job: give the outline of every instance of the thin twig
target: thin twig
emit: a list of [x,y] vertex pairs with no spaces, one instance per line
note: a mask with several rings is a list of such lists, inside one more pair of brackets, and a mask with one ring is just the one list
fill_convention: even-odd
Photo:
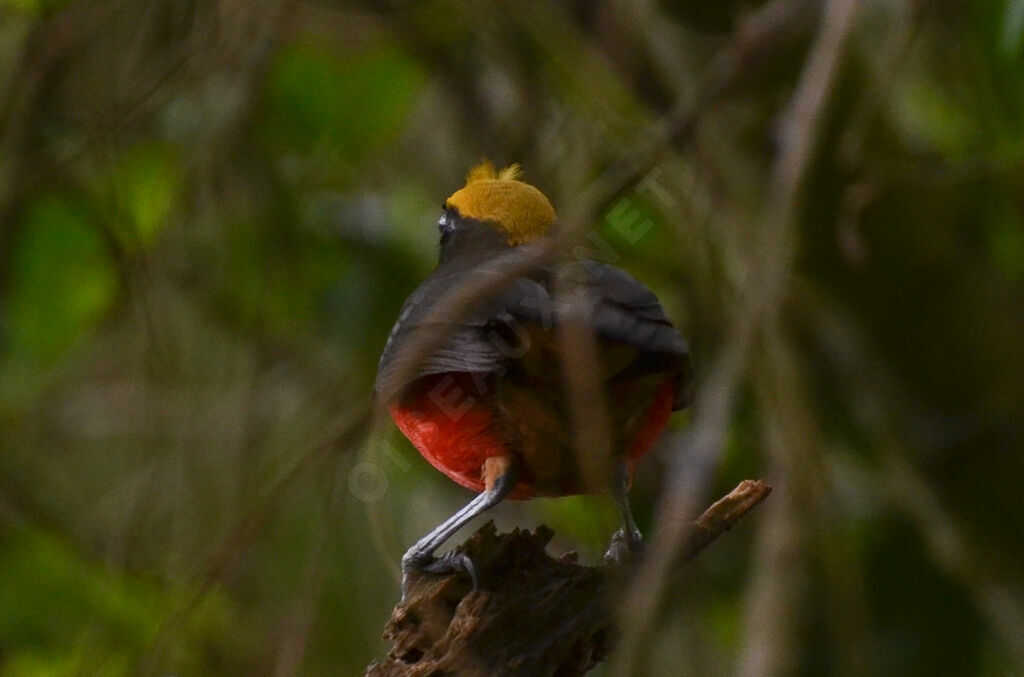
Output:
[[689,535],[684,539],[680,549],[681,561],[688,562],[695,558],[700,552],[733,526],[771,493],[773,487],[761,480],[744,480],[734,489],[707,509],[692,525]]

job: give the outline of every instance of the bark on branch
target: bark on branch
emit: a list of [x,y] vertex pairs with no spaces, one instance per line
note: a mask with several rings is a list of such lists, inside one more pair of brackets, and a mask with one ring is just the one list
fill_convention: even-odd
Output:
[[[615,641],[613,594],[624,571],[616,566],[587,567],[576,564],[574,552],[555,560],[544,551],[554,533],[543,524],[532,533],[521,529],[499,535],[490,521],[458,548],[472,559],[478,571],[479,587],[474,591],[468,578],[461,574],[423,575],[412,581],[407,598],[396,606],[383,636],[394,644],[385,660],[368,666],[366,677],[415,677],[431,675],[582,675],[602,661]],[[771,492],[771,486],[759,480],[746,480],[710,507],[691,525],[681,549],[683,563],[688,562],[741,519]]]

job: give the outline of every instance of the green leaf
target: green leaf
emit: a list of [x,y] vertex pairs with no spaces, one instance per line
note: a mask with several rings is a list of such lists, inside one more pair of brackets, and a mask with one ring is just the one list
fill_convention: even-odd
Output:
[[12,352],[44,363],[55,360],[103,317],[114,303],[118,285],[115,266],[89,211],[83,203],[65,195],[51,194],[37,199],[27,207],[21,228],[14,241],[11,254],[11,275],[6,319]]
[[173,206],[181,183],[177,163],[169,148],[155,143],[130,149],[118,160],[112,173],[113,189],[117,206],[129,219],[119,233],[124,245],[129,248],[150,246],[166,222]]

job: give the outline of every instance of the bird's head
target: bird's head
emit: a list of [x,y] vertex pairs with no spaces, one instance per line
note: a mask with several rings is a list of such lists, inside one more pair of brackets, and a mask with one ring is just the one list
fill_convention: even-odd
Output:
[[497,171],[488,160],[470,170],[465,186],[451,195],[444,203],[444,213],[439,222],[444,248],[446,235],[450,237],[468,221],[484,224],[498,233],[502,241],[512,246],[528,243],[547,234],[555,221],[556,215],[553,207],[545,195],[535,187],[520,180],[521,168],[517,163]]

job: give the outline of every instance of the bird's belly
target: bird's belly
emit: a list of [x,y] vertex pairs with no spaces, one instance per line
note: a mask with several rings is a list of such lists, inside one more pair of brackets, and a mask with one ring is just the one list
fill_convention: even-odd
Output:
[[[510,440],[523,464],[525,478],[536,496],[560,496],[584,493],[599,493],[611,490],[617,476],[617,466],[624,461],[630,476],[636,461],[648,451],[666,425],[672,412],[676,386],[675,377],[662,374],[650,383],[634,382],[628,393],[611,384],[607,394],[609,435],[603,450],[581,447],[575,440],[576,431],[560,388],[543,391],[532,386],[521,388],[513,386],[499,387],[497,421],[503,439]],[[594,425],[586,420],[583,425]]]
[[[535,496],[560,496],[610,490],[615,465],[625,460],[630,471],[634,462],[648,450],[666,424],[671,413],[675,390],[674,377],[645,388],[647,395],[624,411],[609,417],[614,430],[607,455],[599,459],[592,450],[577,449],[573,442],[573,427],[557,394],[540,397],[534,388],[498,387],[481,393],[469,374],[447,374],[430,378],[410,396],[391,406],[390,413],[397,426],[426,460],[457,483],[474,491],[483,491],[482,467],[487,458],[509,454],[514,455],[520,463],[520,480],[509,498],[527,498]],[[616,400],[614,391],[610,400],[613,409],[623,403]]]
[[[467,374],[443,374],[425,380],[424,384],[408,397],[390,407],[390,413],[397,426],[426,460],[437,469],[462,486],[478,492],[485,488],[482,472],[484,461],[488,458],[512,453],[504,440],[500,437],[493,412],[485,397],[480,396],[471,376]],[[527,498],[534,495],[527,484],[520,482],[512,491],[510,498]]]

